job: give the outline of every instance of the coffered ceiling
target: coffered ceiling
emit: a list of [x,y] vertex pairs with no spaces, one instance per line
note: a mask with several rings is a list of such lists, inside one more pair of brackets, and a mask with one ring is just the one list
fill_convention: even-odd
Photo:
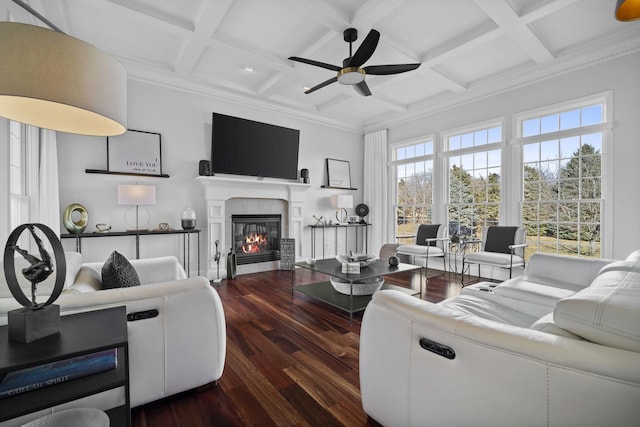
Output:
[[[30,0],[30,5],[69,34],[92,44],[117,58],[125,65],[130,78],[275,110],[351,129],[377,128],[531,82],[640,50],[640,22],[620,23],[613,18],[615,0],[208,0]],[[420,62],[421,66],[415,71],[394,75],[365,77],[373,96],[363,97],[350,86],[334,83],[308,95],[303,90],[335,76],[333,71],[291,61],[287,57],[298,56],[340,66],[349,51],[342,32],[351,26],[360,32],[354,51],[372,28],[382,33],[377,49],[366,65]],[[43,25],[9,0],[1,0],[8,11],[2,18]]]

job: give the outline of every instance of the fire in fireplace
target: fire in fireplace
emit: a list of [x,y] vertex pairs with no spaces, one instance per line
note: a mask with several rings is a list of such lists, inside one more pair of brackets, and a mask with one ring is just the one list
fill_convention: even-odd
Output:
[[237,265],[269,261],[280,260],[281,219],[281,215],[232,215],[233,247],[237,257]]

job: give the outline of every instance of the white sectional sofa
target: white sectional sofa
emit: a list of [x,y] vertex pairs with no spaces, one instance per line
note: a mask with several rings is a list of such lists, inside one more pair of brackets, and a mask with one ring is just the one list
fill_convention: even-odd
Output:
[[[158,316],[128,322],[130,382],[130,399],[133,407],[214,382],[220,378],[224,367],[226,351],[226,326],[223,308],[218,294],[206,278],[202,276],[187,278],[184,269],[174,256],[135,260],[130,260],[140,279],[140,286],[102,290],[101,275],[102,263],[82,263],[80,253],[66,253],[67,265],[66,289],[54,303],[60,305],[62,315],[124,305],[128,314],[150,310],[158,310]],[[3,271],[0,281],[0,325],[7,323],[6,312],[21,307],[12,297],[6,286]],[[39,300],[45,300],[53,288],[44,282],[39,288]],[[104,403],[107,407],[98,402],[99,409],[109,409],[107,396]]]
[[363,407],[367,414],[385,426],[604,426],[640,426],[640,251],[636,251],[624,261],[593,260],[538,254],[532,256],[523,276],[498,284],[482,283],[465,288],[461,295],[434,304],[393,291],[381,291],[375,294],[364,314],[361,331],[360,360],[360,377]]

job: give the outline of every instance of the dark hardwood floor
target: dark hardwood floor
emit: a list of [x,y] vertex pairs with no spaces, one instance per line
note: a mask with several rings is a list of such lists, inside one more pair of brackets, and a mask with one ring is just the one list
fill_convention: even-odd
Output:
[[[297,292],[291,295],[291,271],[272,271],[245,275],[214,285],[221,297],[227,322],[227,354],[224,372],[217,385],[202,390],[188,392],[131,410],[133,427],[194,426],[279,426],[283,425],[310,426],[359,426],[376,425],[362,410],[359,391],[358,350],[362,313],[355,314],[353,325],[349,325],[348,314]],[[428,284],[421,298],[434,302],[459,294],[461,288],[459,276],[430,270]],[[419,274],[402,273],[386,277],[386,282],[419,289]],[[327,280],[326,276],[297,268],[295,275],[295,284],[304,284]]]

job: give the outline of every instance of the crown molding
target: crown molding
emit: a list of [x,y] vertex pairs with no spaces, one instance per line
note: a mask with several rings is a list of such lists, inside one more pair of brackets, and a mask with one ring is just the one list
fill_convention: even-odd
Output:
[[408,112],[389,117],[375,117],[365,123],[364,128],[365,133],[406,123],[428,115],[444,111],[537,83],[629,55],[640,52],[640,35],[634,27],[609,38],[602,39],[590,45],[574,51],[569,50],[560,53],[559,57],[550,63],[539,65],[532,69],[524,71],[517,67],[509,71],[470,85],[466,91],[454,94],[448,93],[443,94],[421,104],[417,103],[411,106]]

